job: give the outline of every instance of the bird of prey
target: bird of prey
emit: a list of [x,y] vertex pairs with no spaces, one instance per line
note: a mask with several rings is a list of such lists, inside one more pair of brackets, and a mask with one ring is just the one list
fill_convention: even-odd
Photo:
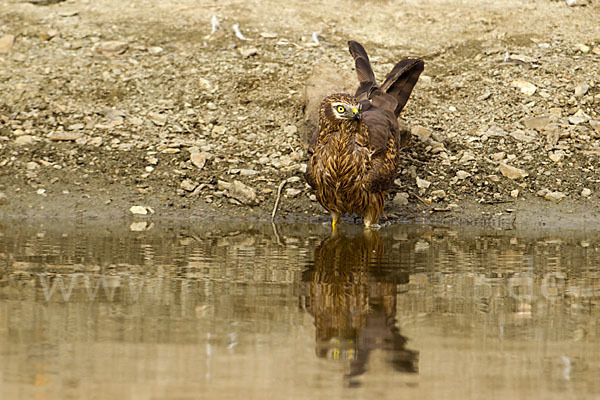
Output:
[[377,84],[368,56],[363,46],[354,41],[349,41],[349,50],[354,59],[359,85],[354,95],[342,93],[332,94],[323,100],[320,107],[318,127],[309,143],[309,159],[305,176],[308,183],[314,189],[318,202],[331,213],[333,230],[340,216],[350,212],[362,217],[366,228],[376,225],[383,210],[386,192],[391,188],[397,173],[401,148],[406,145],[410,137],[408,130],[399,128],[398,118],[425,66],[421,59],[405,59],[397,63],[381,85]]

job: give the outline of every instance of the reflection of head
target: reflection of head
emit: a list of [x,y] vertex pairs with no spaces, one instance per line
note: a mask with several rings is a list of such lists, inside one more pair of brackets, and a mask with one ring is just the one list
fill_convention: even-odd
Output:
[[370,352],[375,349],[382,349],[392,359],[388,360],[395,370],[406,372],[416,372],[418,353],[404,348],[407,339],[401,335],[395,324],[397,285],[407,281],[408,274],[400,272],[391,266],[384,251],[383,243],[377,232],[366,231],[361,235],[351,238],[336,234],[325,240],[315,250],[314,262],[303,275],[303,279],[307,284],[307,309],[315,317],[316,335],[316,353],[318,357],[352,361],[349,377],[364,374]]

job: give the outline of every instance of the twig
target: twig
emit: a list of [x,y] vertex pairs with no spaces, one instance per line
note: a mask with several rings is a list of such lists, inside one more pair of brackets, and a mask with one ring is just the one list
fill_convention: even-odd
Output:
[[281,194],[283,188],[287,182],[287,180],[283,180],[280,184],[278,188],[276,200],[274,206],[272,213],[272,218],[271,220],[273,221],[276,215],[278,208],[280,200]]

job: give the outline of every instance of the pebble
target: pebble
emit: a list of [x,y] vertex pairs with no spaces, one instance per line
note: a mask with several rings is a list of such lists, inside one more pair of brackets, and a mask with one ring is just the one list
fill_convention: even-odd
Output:
[[549,118],[545,117],[532,117],[534,118],[529,118],[522,120],[523,123],[526,128],[541,131],[548,125],[550,121]]
[[242,176],[253,176],[258,174],[258,171],[251,169],[240,169],[239,174]]
[[429,188],[431,184],[431,182],[424,179],[420,179],[418,176],[416,179],[416,183],[418,187],[418,188],[425,189]]
[[15,144],[20,146],[25,145],[30,145],[34,143],[35,141],[34,137],[30,135],[20,135],[22,136],[18,136],[14,141]]
[[250,47],[248,48],[241,48],[239,51],[243,58],[248,58],[257,54],[258,54],[258,49],[254,47]]
[[526,177],[529,175],[525,170],[505,164],[506,163],[500,163],[499,167],[499,171],[500,171],[502,175],[510,179],[521,179]]
[[472,175],[468,172],[463,170],[459,170],[458,172],[457,170],[456,177],[457,179],[462,180],[467,178],[471,176]]
[[75,123],[77,124],[72,124],[67,127],[68,130],[80,130],[84,128],[85,126],[85,124],[81,123]]
[[575,49],[582,52],[582,53],[586,53],[590,52],[591,49],[590,46],[586,45],[582,43],[580,43],[575,45]]
[[227,196],[236,200],[246,205],[257,205],[259,202],[255,190],[241,182],[236,180],[231,183],[219,180],[217,183],[218,190],[225,191]]
[[303,192],[301,190],[293,188],[289,188],[287,189],[286,190],[286,194],[285,192],[286,197],[296,197]]
[[577,85],[574,90],[574,95],[579,98],[584,96],[588,91],[590,87],[588,84],[584,83]]
[[549,153],[549,158],[554,162],[558,162],[562,160],[565,156],[565,152],[562,150],[557,150]]
[[212,159],[212,155],[210,153],[206,152],[192,152],[190,156],[190,160],[193,165],[199,169],[203,169],[206,163],[206,161]]
[[40,166],[37,162],[33,161],[26,163],[26,168],[29,170],[34,170],[39,168]]
[[82,136],[82,133],[77,131],[55,131],[48,137],[52,141],[74,141],[78,139]]
[[551,201],[560,202],[566,195],[565,193],[557,191],[550,191],[546,193],[544,197],[546,200]]
[[0,37],[0,54],[8,54],[11,50],[14,43],[15,36],[10,34],[7,34]]
[[212,111],[216,111],[217,109],[217,107],[215,103],[213,102],[208,102],[206,106],[208,110]]
[[516,199],[517,198],[518,198],[519,193],[519,189],[515,189],[511,191],[510,194],[511,197]]
[[166,124],[167,120],[167,116],[164,114],[159,113],[155,112],[148,112],[147,116],[155,125],[159,126],[163,126]]
[[113,56],[118,55],[123,53],[127,50],[129,46],[127,42],[123,41],[107,41],[100,44],[97,50],[100,53],[107,56]]
[[153,46],[148,49],[148,52],[153,55],[155,55],[159,54],[163,52],[163,48],[158,46]]
[[581,192],[581,196],[583,197],[587,197],[591,196],[592,192],[589,188],[583,188]]
[[189,192],[193,192],[196,188],[198,185],[198,183],[194,182],[193,181],[189,179],[186,179],[181,182],[180,187],[184,190]]
[[527,134],[525,131],[521,130],[516,130],[511,132],[510,131],[510,136],[517,140],[522,142],[529,143],[535,141],[535,137]]
[[296,183],[301,181],[301,178],[297,176],[294,176],[287,179],[288,184],[289,183]]
[[298,128],[294,125],[287,125],[283,130],[285,134],[289,136],[294,135],[298,132]]
[[506,153],[502,151],[503,152],[500,152],[494,153],[490,156],[492,160],[496,161],[500,161],[504,159],[506,155]]
[[396,205],[400,206],[404,206],[408,205],[408,197],[409,197],[408,193],[404,192],[399,192],[394,196],[393,203]]
[[261,31],[260,36],[267,39],[274,39],[278,37],[278,34],[273,32],[262,32]]
[[524,94],[530,96],[534,94],[536,92],[537,88],[535,85],[529,82],[522,80],[513,80],[511,83],[512,86],[517,88]]
[[568,117],[568,121],[573,125],[578,125],[582,123],[586,122],[591,118],[580,109],[573,115]]
[[154,210],[152,208],[144,206],[133,206],[130,208],[130,212],[135,215],[146,215],[149,213],[154,214]]
[[8,199],[7,195],[3,192],[0,192],[0,205],[3,205],[8,203]]
[[420,126],[413,126],[411,129],[411,133],[419,138],[420,141],[426,142],[430,137],[432,133],[432,131],[424,127]]
[[464,152],[459,162],[460,164],[464,164],[471,161],[475,160],[475,156],[472,152],[467,150],[467,151]]
[[446,197],[446,192],[443,190],[435,190],[431,192],[430,195],[435,198],[439,198],[441,199],[445,197]]

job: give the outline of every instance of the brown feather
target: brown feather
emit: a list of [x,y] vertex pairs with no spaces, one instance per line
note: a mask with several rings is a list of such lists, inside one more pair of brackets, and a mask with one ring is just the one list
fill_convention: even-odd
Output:
[[[349,41],[350,52],[354,58],[358,77],[360,84],[355,96],[347,94],[333,94],[324,99],[319,110],[319,125],[309,144],[309,152],[310,156],[305,176],[309,185],[315,189],[317,199],[335,218],[346,213],[354,213],[365,218],[365,226],[377,223],[384,206],[385,194],[390,189],[397,174],[401,146],[405,145],[408,135],[406,129],[401,129],[397,119],[397,112],[403,108],[423,68],[422,60],[411,60],[399,62],[387,77],[381,88],[377,87],[374,75],[366,51],[358,42]],[[343,103],[352,108],[361,108],[359,120],[347,114],[341,115],[334,110],[334,104]]]

